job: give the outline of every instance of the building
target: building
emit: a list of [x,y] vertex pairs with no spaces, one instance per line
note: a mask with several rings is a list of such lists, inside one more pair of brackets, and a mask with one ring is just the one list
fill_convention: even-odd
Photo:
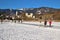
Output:
[[30,16],[32,18],[33,17],[33,13],[27,14],[29,13],[24,14],[29,18]]

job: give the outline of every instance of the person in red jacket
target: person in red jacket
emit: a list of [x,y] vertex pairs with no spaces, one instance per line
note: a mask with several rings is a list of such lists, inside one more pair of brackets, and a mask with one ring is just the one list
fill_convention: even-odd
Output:
[[51,27],[52,21],[50,18],[49,23],[50,28]]

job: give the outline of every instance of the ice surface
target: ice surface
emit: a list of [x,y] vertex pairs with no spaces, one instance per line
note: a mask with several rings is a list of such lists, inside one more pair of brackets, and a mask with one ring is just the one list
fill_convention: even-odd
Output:
[[[0,22],[0,40],[60,40],[60,22],[54,22],[52,23],[52,27],[46,26],[48,27],[44,27],[43,21],[42,23],[36,22],[26,22],[20,23],[8,22],[4,22],[1,24]],[[48,23],[47,25],[49,25]]]

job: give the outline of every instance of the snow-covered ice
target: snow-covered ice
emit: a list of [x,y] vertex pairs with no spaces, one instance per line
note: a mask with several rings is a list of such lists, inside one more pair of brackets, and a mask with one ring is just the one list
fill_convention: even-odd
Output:
[[4,22],[1,24],[0,22],[0,40],[60,40],[60,22],[54,22],[52,23],[52,27],[49,27],[47,23],[47,27],[44,27],[43,25],[43,21],[42,23],[36,22],[26,22],[20,23],[8,22]]

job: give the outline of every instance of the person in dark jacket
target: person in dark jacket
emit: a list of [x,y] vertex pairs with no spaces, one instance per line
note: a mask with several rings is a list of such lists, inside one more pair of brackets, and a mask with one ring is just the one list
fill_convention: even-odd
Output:
[[47,24],[47,20],[44,21],[44,26],[48,25]]

